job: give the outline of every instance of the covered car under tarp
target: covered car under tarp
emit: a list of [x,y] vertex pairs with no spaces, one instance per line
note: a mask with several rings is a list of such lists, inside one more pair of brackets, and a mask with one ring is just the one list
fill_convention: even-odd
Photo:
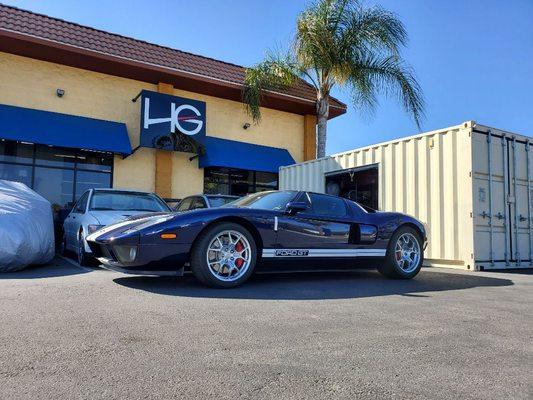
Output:
[[31,264],[43,264],[49,262],[54,256],[55,251],[54,240],[54,232],[52,211],[50,202],[22,183],[3,180],[0,180],[0,272],[16,271],[22,269]]

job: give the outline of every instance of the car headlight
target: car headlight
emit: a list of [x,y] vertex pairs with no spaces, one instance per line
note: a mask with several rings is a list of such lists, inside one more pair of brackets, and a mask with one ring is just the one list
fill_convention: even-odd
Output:
[[95,232],[100,229],[101,229],[106,225],[102,225],[90,224],[92,225],[88,225],[88,234],[91,234]]
[[137,248],[136,246],[126,245],[117,245],[112,247],[116,255],[121,262],[131,262],[135,260],[137,252]]

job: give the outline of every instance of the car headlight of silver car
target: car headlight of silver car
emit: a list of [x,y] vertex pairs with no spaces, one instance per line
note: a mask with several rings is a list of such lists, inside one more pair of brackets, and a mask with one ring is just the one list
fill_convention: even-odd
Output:
[[129,262],[133,262],[135,260],[137,253],[137,246],[133,245],[114,245],[113,248],[114,252],[119,260],[119,261],[127,263]]
[[100,229],[102,229],[105,225],[90,224],[89,226],[88,224],[88,234],[91,234],[95,232]]

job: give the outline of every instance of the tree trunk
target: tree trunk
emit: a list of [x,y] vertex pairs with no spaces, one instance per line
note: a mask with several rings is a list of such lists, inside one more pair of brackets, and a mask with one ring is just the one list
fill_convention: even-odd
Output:
[[329,96],[327,95],[325,96],[319,96],[316,107],[317,111],[317,158],[325,157],[326,150],[327,132],[327,124],[329,113]]

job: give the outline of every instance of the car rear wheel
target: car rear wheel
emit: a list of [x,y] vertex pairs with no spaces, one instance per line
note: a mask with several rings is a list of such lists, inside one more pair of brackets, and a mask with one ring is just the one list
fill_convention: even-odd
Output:
[[417,231],[410,227],[401,227],[393,235],[389,243],[384,263],[378,268],[381,273],[389,278],[404,279],[410,279],[417,275],[422,267],[423,259],[423,254],[422,241]]
[[191,269],[196,278],[201,282],[209,286],[221,288],[228,288],[235,287],[245,282],[254,271],[257,258],[257,248],[254,239],[247,229],[237,223],[219,223],[208,229],[199,236],[193,247],[191,255]]

